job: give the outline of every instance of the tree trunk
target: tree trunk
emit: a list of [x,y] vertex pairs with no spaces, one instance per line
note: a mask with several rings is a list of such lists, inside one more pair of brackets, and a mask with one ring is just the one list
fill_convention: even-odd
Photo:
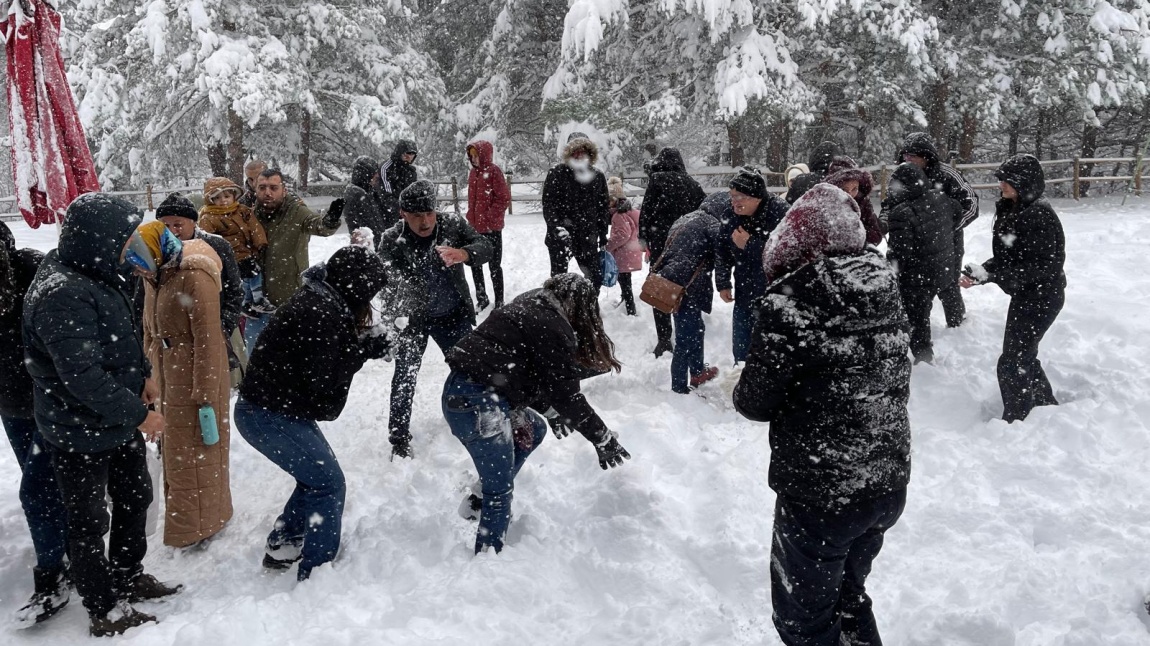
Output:
[[[1096,156],[1099,128],[1090,122],[1085,122],[1083,128],[1082,141],[1080,155],[1081,158],[1092,158]],[[1087,178],[1094,174],[1094,163],[1089,162],[1081,164],[1080,177]],[[1090,181],[1080,181],[1079,196],[1084,197],[1088,196],[1090,185]]]
[[[927,107],[928,133],[935,142],[940,145],[945,145],[948,121],[947,110],[947,103],[949,96],[949,82],[944,77],[930,89],[929,103]],[[939,150],[940,154],[944,152]]]
[[227,146],[227,161],[226,168],[227,172],[218,174],[218,176],[228,177],[239,185],[243,187],[244,175],[245,154],[243,142],[243,120],[229,107],[228,114],[228,130],[229,140]]
[[790,130],[788,124],[785,120],[780,119],[773,122],[770,127],[770,143],[767,158],[767,164],[770,170],[778,172],[785,170],[787,163],[787,152],[789,145]]
[[1012,157],[1018,154],[1019,143],[1021,127],[1021,121],[1017,119],[1011,122],[1009,134],[1008,153],[1008,157]]
[[962,120],[962,131],[958,146],[959,154],[959,161],[963,163],[972,163],[973,161],[975,138],[977,133],[978,121],[974,114],[968,113],[964,113]]
[[301,151],[298,158],[299,190],[306,190],[309,172],[310,156],[311,120],[311,113],[305,110],[302,115],[300,130],[301,146]]
[[217,143],[209,144],[206,151],[212,174],[216,177],[222,177],[227,176],[228,164],[226,147],[224,143],[218,142]]
[[1035,155],[1039,160],[1043,160],[1043,152],[1045,128],[1046,115],[1045,110],[1040,109],[1037,116],[1035,130]]
[[741,139],[740,120],[735,120],[727,123],[727,132],[730,150],[730,165],[736,168],[745,165],[745,155]]

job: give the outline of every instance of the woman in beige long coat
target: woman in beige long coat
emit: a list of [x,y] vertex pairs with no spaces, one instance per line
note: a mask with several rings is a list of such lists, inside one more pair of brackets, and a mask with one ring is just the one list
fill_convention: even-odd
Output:
[[[151,222],[137,229],[141,241],[155,261],[155,271],[140,271],[145,277],[144,338],[146,350],[161,391],[161,410],[167,423],[161,443],[166,509],[164,544],[176,547],[190,546],[211,537],[222,529],[233,513],[229,480],[229,373],[225,343],[220,324],[221,260],[207,243],[196,239],[181,242],[159,222]],[[207,405],[214,413],[219,442],[205,444],[199,410]]]

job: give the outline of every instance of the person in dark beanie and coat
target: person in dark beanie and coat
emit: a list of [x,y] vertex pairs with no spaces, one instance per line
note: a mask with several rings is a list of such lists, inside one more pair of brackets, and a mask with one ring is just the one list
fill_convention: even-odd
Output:
[[864,226],[867,244],[878,245],[882,240],[884,232],[869,196],[873,190],[873,179],[869,171],[861,170],[853,159],[841,156],[835,158],[828,169],[828,174],[823,181],[839,187],[849,194],[856,202],[860,209],[860,218]]
[[297,580],[308,580],[313,569],[334,559],[339,549],[346,485],[338,460],[316,422],[336,420],[344,409],[353,378],[367,360],[384,358],[389,350],[389,338],[372,327],[371,299],[386,285],[386,273],[379,257],[364,247],[350,246],[339,248],[326,263],[306,270],[303,286],[274,314],[252,353],[247,375],[234,408],[234,423],[247,443],[296,479],[296,486],[265,542],[264,568],[283,571],[299,560]]
[[[661,149],[650,167],[650,178],[641,204],[639,228],[639,240],[648,250],[651,263],[657,262],[664,250],[669,230],[679,218],[698,209],[706,194],[696,180],[688,174],[680,152],[677,148],[667,147]],[[658,357],[673,348],[671,340],[672,330],[671,315],[653,309],[658,340],[653,353]]]
[[348,230],[352,234],[362,228],[370,229],[372,236],[372,242],[368,247],[373,248],[385,230],[393,224],[395,220],[387,221],[379,190],[380,171],[376,161],[366,156],[360,156],[353,162],[349,182],[343,193],[343,218]]
[[574,257],[582,273],[598,288],[602,283],[599,250],[606,247],[611,216],[606,176],[594,167],[599,153],[597,145],[589,139],[573,134],[564,149],[561,162],[549,170],[542,188],[542,208],[547,230],[545,241],[551,260],[551,275],[566,273],[570,258]]
[[750,353],[733,395],[736,410],[752,421],[768,422],[771,449],[768,482],[776,494],[770,573],[775,627],[787,646],[836,646],[848,644],[881,644],[865,583],[886,533],[903,512],[910,473],[910,430],[907,410],[910,374],[906,325],[895,276],[879,253],[867,248],[856,201],[835,186],[820,183],[796,202],[770,240],[763,256],[764,271],[771,282],[763,299]]
[[958,205],[929,185],[924,172],[914,164],[904,163],[897,167],[890,178],[887,201],[889,232],[887,258],[897,276],[904,309],[910,325],[910,346],[915,362],[933,362],[930,322],[930,314],[934,298],[953,281],[954,254],[952,228]]
[[475,311],[463,269],[464,265],[476,266],[487,262],[492,252],[490,242],[478,233],[461,217],[437,211],[437,189],[429,180],[418,180],[403,191],[400,201],[402,220],[383,234],[378,250],[388,274],[388,286],[382,295],[387,315],[401,331],[396,341],[396,361],[390,398],[389,437],[395,457],[412,457],[410,419],[418,375],[429,336],[445,353],[475,326]]
[[[954,280],[939,295],[942,302],[948,327],[958,327],[965,318],[965,305],[957,281],[965,249],[964,238],[964,229],[979,216],[977,193],[956,169],[942,162],[931,137],[927,133],[917,132],[907,135],[898,154],[898,163],[909,162],[922,169],[930,185],[950,199],[956,202],[958,214],[953,224],[953,244],[956,261],[954,271]],[[887,220],[885,204],[880,219]]]
[[987,283],[995,283],[1011,297],[1002,352],[997,364],[997,375],[1004,405],[1003,419],[1008,422],[1025,419],[1034,407],[1058,404],[1038,357],[1038,346],[1064,305],[1066,282],[1064,270],[1065,254],[1065,237],[1059,218],[1043,195],[1045,187],[1044,173],[1038,160],[1032,155],[1018,155],[1004,162],[994,175],[1000,180],[1001,197],[997,202],[992,241],[993,257],[982,263],[967,265],[959,284],[964,288]]
[[[715,283],[723,302],[735,304],[732,325],[732,342],[734,361],[738,363],[746,360],[755,314],[754,301],[764,293],[766,282],[762,267],[762,252],[771,233],[787,212],[788,204],[768,192],[764,179],[755,168],[743,167],[728,184],[732,215],[725,216],[721,231],[721,239],[716,258]],[[732,294],[732,270],[734,277],[734,289]]]
[[[493,251],[489,263],[495,308],[500,307],[504,301],[504,283],[502,265],[503,247],[502,234],[506,211],[511,202],[510,188],[501,168],[493,162],[494,150],[489,141],[479,140],[468,144],[466,150],[471,168],[468,181],[468,202],[467,221],[477,232],[488,240]],[[476,304],[479,310],[485,310],[491,303],[487,297],[482,264],[473,264],[471,269],[476,291]]]
[[400,208],[399,204],[400,194],[404,190],[418,179],[418,171],[413,162],[418,155],[418,149],[414,141],[404,139],[398,141],[389,159],[383,163],[380,169],[380,195],[383,208],[384,224],[386,230],[400,220]]
[[594,445],[601,469],[619,467],[630,455],[580,392],[580,380],[622,368],[614,355],[614,344],[604,331],[598,305],[598,291],[586,278],[568,273],[549,278],[540,289],[530,290],[496,311],[445,355],[452,370],[444,386],[441,408],[452,432],[470,453],[479,475],[482,495],[471,494],[461,509],[469,519],[479,519],[474,552],[502,550],[510,517],[514,478],[530,454],[545,438],[548,419],[559,440],[575,430]]
[[50,618],[68,603],[70,595],[67,579],[65,557],[68,537],[66,512],[55,477],[48,445],[35,425],[33,401],[33,383],[25,365],[22,325],[25,296],[45,254],[33,249],[17,249],[13,235],[5,223],[0,222],[0,419],[21,470],[19,498],[31,535],[36,561],[33,571],[34,592],[29,600],[16,611],[16,624],[20,627],[29,627]]
[[[25,302],[22,329],[27,367],[34,384],[34,410],[37,427],[49,445],[57,482],[67,511],[70,573],[90,617],[90,633],[98,637],[115,634],[156,619],[131,607],[130,603],[170,595],[180,590],[143,573],[142,561],[147,551],[146,518],[153,494],[146,461],[145,439],[158,440],[166,424],[162,415],[148,407],[156,403],[160,392],[150,373],[127,288],[124,248],[142,217],[138,209],[122,199],[99,193],[81,195],[68,207],[57,249],[47,254],[31,284]],[[106,555],[103,535],[110,530],[112,548]],[[111,497],[113,512],[109,517],[107,498]]]

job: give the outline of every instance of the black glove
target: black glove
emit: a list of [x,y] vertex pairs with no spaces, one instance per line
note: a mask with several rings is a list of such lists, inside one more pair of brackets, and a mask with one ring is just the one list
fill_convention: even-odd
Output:
[[410,444],[412,439],[410,432],[404,431],[391,431],[389,434],[389,441],[392,445],[392,462],[396,457],[403,458],[411,458],[413,454]]
[[369,334],[360,340],[360,348],[363,356],[369,359],[381,359],[392,360],[392,341],[385,335],[375,335]]
[[599,237],[599,245],[600,249],[606,249],[608,242],[608,237],[605,233],[601,233]]
[[338,228],[344,207],[344,199],[341,197],[332,201],[329,206],[323,217],[323,225],[328,228]]
[[575,429],[563,422],[556,410],[551,408],[543,413],[556,439],[562,439],[571,434]]
[[630,454],[619,444],[616,432],[609,432],[606,440],[601,443],[595,445],[601,469],[605,470],[609,468],[620,466],[625,459],[630,459]]

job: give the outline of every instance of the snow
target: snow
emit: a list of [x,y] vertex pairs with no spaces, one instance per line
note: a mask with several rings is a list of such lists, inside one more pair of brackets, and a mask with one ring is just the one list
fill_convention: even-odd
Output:
[[[204,552],[172,551],[153,533],[146,568],[163,579],[185,583],[185,591],[166,603],[140,604],[161,623],[132,630],[119,644],[303,645],[318,644],[573,644],[779,645],[770,617],[769,564],[773,494],[767,487],[768,427],[742,419],[729,404],[731,307],[718,301],[708,321],[706,359],[722,371],[697,397],[669,393],[669,356],[653,359],[654,331],[646,306],[638,318],[625,317],[615,287],[600,299],[605,321],[624,365],[623,372],[586,381],[586,395],[634,457],[616,470],[600,472],[591,446],[579,436],[545,440],[519,475],[509,546],[502,554],[471,555],[475,526],[455,513],[475,475],[469,459],[441,416],[438,396],[447,373],[436,345],[429,344],[413,412],[415,460],[390,462],[385,420],[392,363],[370,362],[357,377],[341,419],[320,425],[347,473],[348,491],[341,556],[298,586],[294,576],[261,572],[262,542],[290,492],[292,480],[232,432],[234,519]],[[868,585],[886,643],[914,646],[1150,645],[1150,620],[1140,606],[1150,587],[1150,469],[1150,316],[1150,280],[1143,268],[1150,243],[1150,198],[1122,205],[1119,200],[1054,203],[1066,230],[1069,285],[1065,309],[1042,344],[1041,358],[1062,406],[1037,409],[1026,422],[1003,424],[995,374],[1009,299],[992,285],[965,290],[970,320],[958,330],[945,328],[939,305],[932,314],[936,364],[915,366],[910,404],[914,463],[906,513],[888,535]],[[0,575],[0,615],[10,618],[31,591],[32,547],[19,505],[12,453],[0,453]],[[547,275],[541,216],[517,213],[507,218],[505,268],[509,296],[538,286]],[[0,627],[4,644],[90,644],[85,615],[76,596],[59,617],[20,634]],[[965,263],[989,258],[991,215],[986,209],[968,230]],[[55,243],[55,227],[33,230],[14,226],[19,245],[47,249]],[[345,232],[312,241],[312,261],[322,260],[349,239]]]

